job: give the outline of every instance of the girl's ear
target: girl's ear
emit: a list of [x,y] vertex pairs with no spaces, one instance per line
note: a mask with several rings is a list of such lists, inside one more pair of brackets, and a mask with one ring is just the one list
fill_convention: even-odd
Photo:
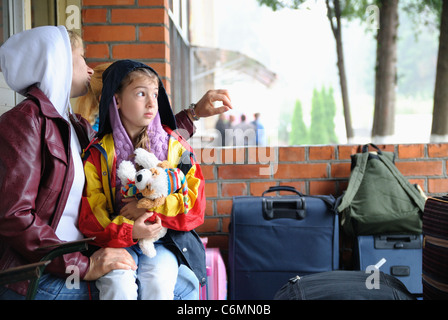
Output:
[[114,95],[116,101],[117,109],[120,109],[121,105],[121,101],[119,95],[117,94]]

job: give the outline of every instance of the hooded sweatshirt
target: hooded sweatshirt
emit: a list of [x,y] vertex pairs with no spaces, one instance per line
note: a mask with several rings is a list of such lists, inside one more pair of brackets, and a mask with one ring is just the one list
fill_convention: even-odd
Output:
[[73,126],[68,119],[69,112],[71,112],[70,97],[73,67],[72,58],[72,50],[68,33],[65,27],[44,26],[22,32],[8,39],[0,48],[0,66],[6,82],[11,89],[23,95],[31,85],[35,85],[46,95],[60,115],[70,123],[71,131],[71,152],[75,167],[74,179],[64,211],[55,233],[61,240],[68,241],[83,239],[83,235],[79,231],[77,225],[80,204],[85,181],[82,162],[80,155],[82,150]]

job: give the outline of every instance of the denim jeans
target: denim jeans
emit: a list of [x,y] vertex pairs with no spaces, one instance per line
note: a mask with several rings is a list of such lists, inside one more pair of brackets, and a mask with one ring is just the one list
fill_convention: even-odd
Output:
[[[175,294],[170,296],[176,300],[197,300],[199,297],[199,282],[194,273],[186,266],[182,264],[178,266],[177,257],[161,244],[156,244],[157,255],[153,259],[159,258],[159,264],[155,259],[148,264],[142,263],[143,261],[152,260],[142,254],[138,245],[127,249],[131,254],[135,260],[138,266],[137,271],[132,274],[134,285],[130,281],[126,284],[132,288],[138,288],[133,297],[150,299],[152,294],[155,299],[159,293],[158,290],[161,289],[166,293],[170,290]],[[99,291],[94,282],[79,281],[79,290],[66,285],[66,280],[49,274],[44,274],[40,279],[35,300],[99,300]],[[174,290],[170,287],[164,286],[166,278],[158,277],[160,270],[170,264],[170,270],[167,274],[173,276],[177,272],[177,278],[174,282]],[[0,300],[22,300],[26,298],[18,294],[13,291],[0,286]],[[144,276],[146,272],[141,272],[144,268],[155,277],[155,286],[147,288],[147,291],[141,289],[141,284],[139,278],[146,282],[148,279]],[[110,287],[109,294],[105,299],[127,299],[128,297],[118,295],[116,296],[110,294],[116,291],[116,289]],[[122,270],[117,270],[117,274],[123,274]],[[178,270],[174,268],[174,260]],[[129,277],[129,272],[124,272]],[[161,298],[168,298],[164,296]]]
[[[80,281],[79,284],[79,289],[75,288],[70,288],[71,286],[66,286],[66,280],[49,274],[45,274],[40,278],[35,300],[98,300],[98,290],[96,287],[94,282]],[[4,288],[0,288],[0,300],[23,300],[26,298],[12,291],[3,287]]]
[[199,298],[199,282],[192,270],[183,264],[179,265],[177,257],[160,242],[156,242],[155,246],[157,253],[155,257],[150,258],[143,254],[138,244],[127,249],[139,268],[135,271],[131,270],[115,270],[105,275],[96,281],[96,285],[100,292],[99,298],[102,300],[196,300]]

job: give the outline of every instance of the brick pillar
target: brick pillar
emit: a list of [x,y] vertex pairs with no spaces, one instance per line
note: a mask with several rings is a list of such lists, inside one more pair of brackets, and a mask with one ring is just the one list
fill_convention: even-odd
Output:
[[171,77],[169,31],[168,0],[82,0],[82,31],[86,49],[86,57],[90,66],[94,66],[104,62],[114,61],[120,59],[133,59],[148,64],[156,70],[162,78],[168,94],[171,93],[170,85]]

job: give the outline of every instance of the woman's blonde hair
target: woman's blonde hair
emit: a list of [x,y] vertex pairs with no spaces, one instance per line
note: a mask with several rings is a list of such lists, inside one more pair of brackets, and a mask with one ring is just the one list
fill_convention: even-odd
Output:
[[91,80],[87,94],[77,99],[74,109],[74,111],[84,117],[92,125],[94,125],[99,113],[99,103],[103,85],[102,78],[103,72],[113,63],[105,63],[99,65],[94,68],[94,73]]
[[[116,94],[120,95],[124,89],[128,86],[135,80],[139,78],[146,77],[155,82],[160,87],[160,81],[158,76],[153,72],[149,69],[145,68],[137,68],[137,69],[127,74],[124,78],[117,90]],[[135,144],[134,148],[142,148],[148,151],[152,151],[150,149],[150,139],[148,135],[148,128],[144,128],[139,135]]]
[[72,30],[68,30],[67,28],[67,30],[69,37],[72,49],[74,48],[81,47],[83,46],[83,42],[82,38],[79,34]]

